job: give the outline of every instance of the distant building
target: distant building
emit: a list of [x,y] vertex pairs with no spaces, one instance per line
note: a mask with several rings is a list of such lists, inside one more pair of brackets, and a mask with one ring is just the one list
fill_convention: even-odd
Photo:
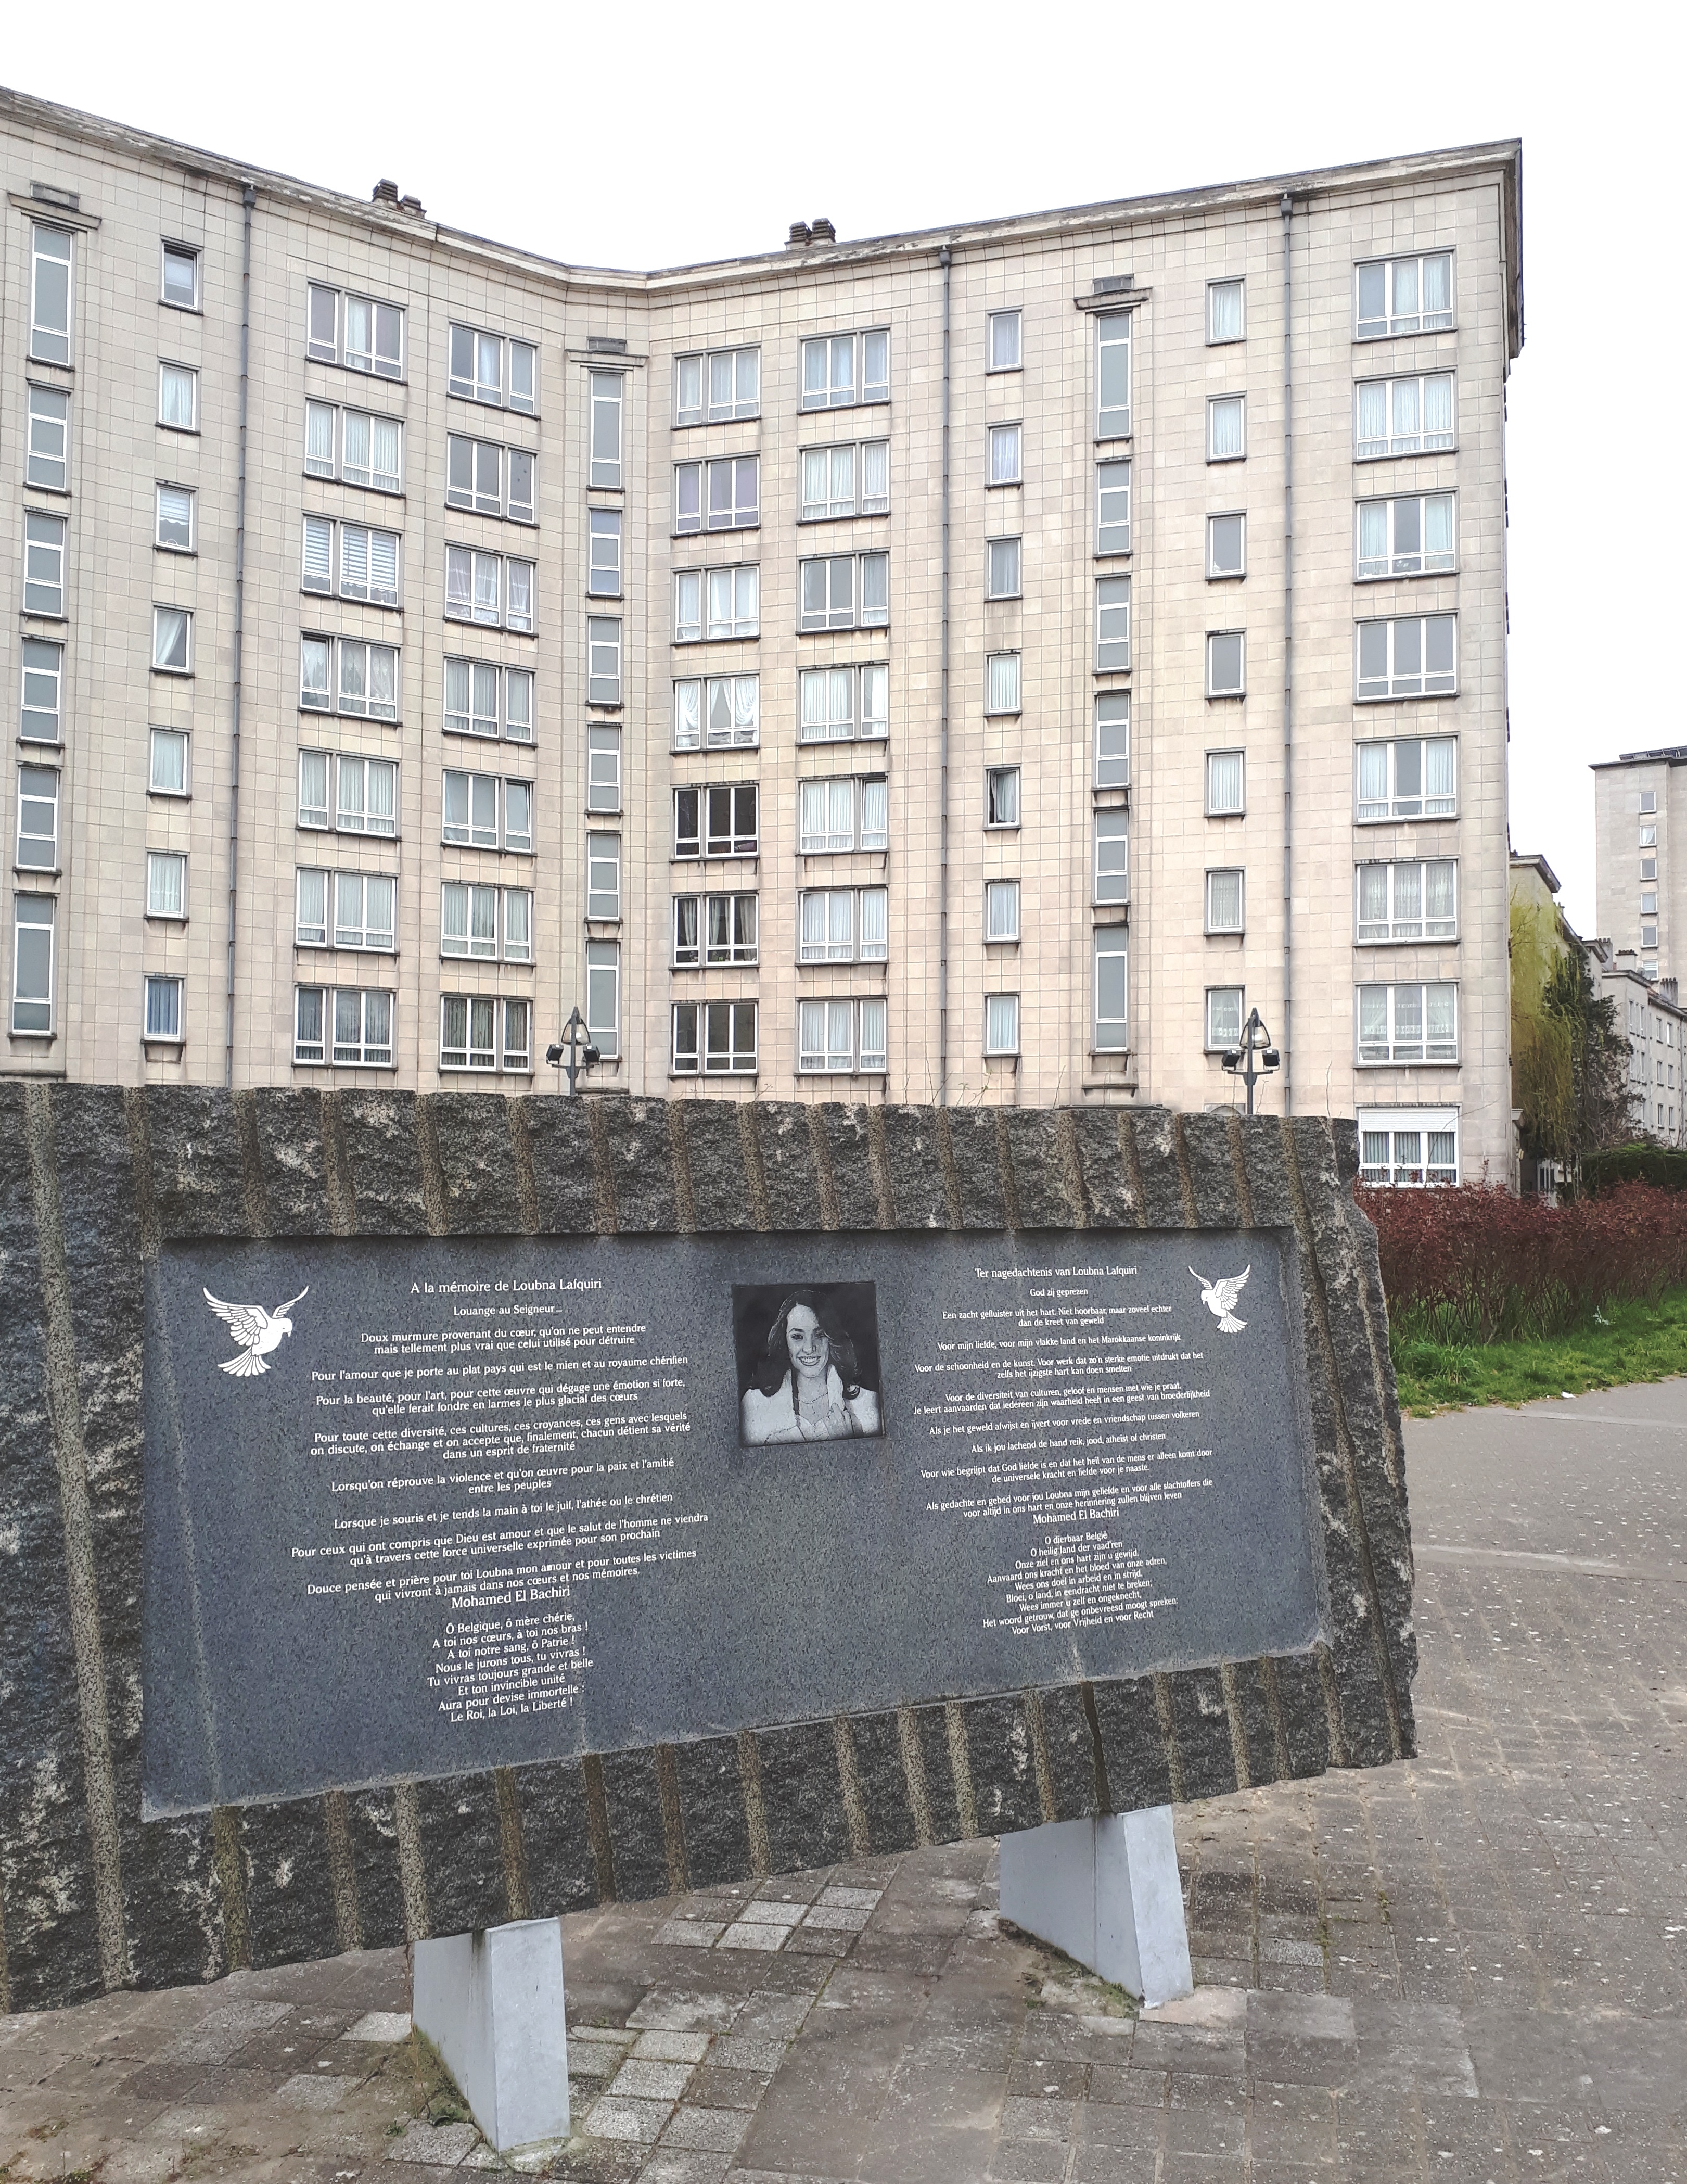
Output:
[[384,181],[369,203],[11,92],[0,95],[6,181],[0,400],[12,486],[0,669],[21,710],[1,817],[14,850],[4,1070],[131,1084],[527,1089],[576,1000],[602,1054],[590,1089],[730,1098],[1211,1105],[1236,1097],[1220,1061],[1256,1004],[1284,1058],[1267,1103],[1360,1117],[1382,1174],[1509,1175],[1505,385],[1523,338],[1519,145],[1510,142],[855,242],[805,221],[773,253],[645,274],[576,268],[449,228]]
[[1616,950],[1608,939],[1601,938],[1585,943],[1590,967],[1601,995],[1617,1001],[1618,1027],[1629,1040],[1629,1123],[1635,1134],[1675,1147],[1687,1144],[1687,1087],[1683,1079],[1684,1063],[1687,1061],[1687,1008],[1679,1000],[1676,978],[1648,976],[1633,950]]
[[[1595,792],[1596,922],[1615,950],[1634,955],[1641,977],[1653,978],[1672,972],[1679,975],[1681,950],[1687,938],[1687,744],[1631,753],[1594,766]],[[1672,855],[1672,833],[1679,847]]]

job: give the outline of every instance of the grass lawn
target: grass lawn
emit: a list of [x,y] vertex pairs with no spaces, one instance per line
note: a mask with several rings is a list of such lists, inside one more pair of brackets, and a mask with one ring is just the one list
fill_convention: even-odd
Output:
[[1613,1303],[1604,1312],[1609,1325],[1595,1325],[1560,1336],[1536,1341],[1498,1341],[1486,1346],[1462,1346],[1395,1335],[1392,1343],[1401,1407],[1413,1416],[1430,1416],[1441,1410],[1497,1403],[1514,1406],[1542,1398],[1687,1374],[1687,1287],[1668,1290],[1655,1302]]

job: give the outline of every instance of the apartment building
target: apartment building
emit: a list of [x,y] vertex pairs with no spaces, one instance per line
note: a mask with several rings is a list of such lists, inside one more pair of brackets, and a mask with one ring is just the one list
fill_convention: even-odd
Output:
[[1618,760],[1593,766],[1595,790],[1595,878],[1597,923],[1615,949],[1634,956],[1641,977],[1654,979],[1677,970],[1683,939],[1687,936],[1687,871],[1679,857],[1672,863],[1669,847],[1673,818],[1678,841],[1687,842],[1687,744],[1623,754]]
[[1679,1000],[1676,978],[1646,973],[1632,950],[1616,948],[1607,938],[1585,943],[1588,963],[1601,996],[1615,1001],[1618,1028],[1626,1034],[1630,1051],[1627,1075],[1629,1122],[1635,1134],[1674,1147],[1687,1143],[1687,1009]]
[[1432,1128],[1453,1175],[1509,1174],[1504,387],[1522,339],[1519,146],[1510,142],[855,242],[812,220],[766,256],[646,274],[577,270],[448,229],[385,182],[368,204],[14,94],[0,94],[8,193],[0,308],[0,441],[10,486],[3,674],[19,710],[3,814],[14,850],[6,1070],[109,1081],[526,1089],[576,1004],[602,1058],[581,1081],[593,1092],[966,1102],[1230,1102],[1222,1059],[1257,1006],[1283,1059],[1266,1105],[1362,1117],[1375,1144]]

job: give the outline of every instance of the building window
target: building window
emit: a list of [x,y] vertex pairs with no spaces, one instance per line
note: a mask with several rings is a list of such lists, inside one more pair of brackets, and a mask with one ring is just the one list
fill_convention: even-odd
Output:
[[675,1075],[754,1073],[757,1064],[757,1004],[753,1001],[727,1002],[679,1002],[672,1006],[671,1067]]
[[1020,939],[1020,883],[1014,878],[987,881],[985,889],[984,938],[987,944],[1017,944]]
[[617,834],[588,833],[587,837],[587,916],[589,920],[618,921],[621,915],[621,837]]
[[1097,672],[1130,668],[1131,578],[1126,575],[1098,578],[1095,582],[1095,669]]
[[58,390],[31,384],[27,388],[26,483],[57,492],[68,490],[69,395]]
[[1658,928],[1655,925],[1642,925],[1641,931],[1641,944],[1643,948],[1656,949],[1658,945]]
[[1451,252],[1437,253],[1361,263],[1356,267],[1356,337],[1361,341],[1450,328],[1453,324]]
[[624,373],[589,373],[590,447],[589,485],[599,488],[619,488],[622,486]]
[[160,299],[164,304],[192,311],[199,308],[199,253],[190,246],[167,242],[163,243]]
[[1240,513],[1209,515],[1207,521],[1207,576],[1211,580],[1239,577],[1245,574],[1245,515]]
[[449,618],[470,621],[531,634],[535,627],[535,563],[461,546],[447,546],[446,616]]
[[997,424],[988,427],[988,485],[994,487],[1022,482],[1022,427],[1019,423]]
[[1096,1052],[1122,1052],[1127,1048],[1128,1019],[1127,987],[1128,944],[1126,928],[1115,925],[1096,928],[1093,939],[1094,985],[1092,1046]]
[[1207,343],[1211,345],[1239,342],[1244,338],[1244,281],[1239,279],[1223,279],[1207,282]]
[[801,405],[805,410],[888,401],[888,331],[881,329],[805,339],[801,343],[802,387]]
[[1357,868],[1356,940],[1361,944],[1455,939],[1457,934],[1457,862],[1451,858],[1419,861],[1361,863]]
[[984,1050],[987,1056],[1016,1056],[1019,1051],[1019,996],[1016,993],[987,994],[985,1004]]
[[1016,651],[987,654],[987,682],[985,711],[990,716],[1018,714],[1022,708],[1022,655]]
[[196,493],[192,488],[161,483],[156,488],[155,510],[155,545],[162,550],[190,553],[195,550]]
[[1656,916],[1657,912],[1657,893],[1656,889],[1641,889],[1640,906],[1642,916]]
[[533,343],[504,337],[469,326],[454,324],[449,328],[448,392],[454,396],[529,413],[535,411],[537,348]]
[[14,934],[11,1031],[25,1035],[47,1035],[53,1032],[53,1016],[56,898],[45,895],[19,894],[14,897]]
[[587,811],[593,812],[619,812],[621,808],[621,731],[617,725],[592,722],[587,728]]
[[1207,404],[1208,432],[1207,459],[1210,463],[1244,459],[1245,453],[1245,398],[1240,394],[1209,398]]
[[1096,437],[1102,440],[1131,437],[1131,370],[1132,313],[1099,314],[1095,321],[1096,360]]
[[[532,783],[449,768],[443,774],[442,838],[447,844],[526,854],[532,853]],[[341,760],[342,783],[346,760]]]
[[189,738],[187,732],[155,727],[149,730],[149,764],[148,794],[164,796],[186,797],[189,793]]
[[327,1053],[335,1066],[391,1067],[393,1060],[393,994],[387,991],[301,987],[296,989],[295,1061],[320,1063],[325,1060],[325,1030],[331,1025],[332,1040]]
[[72,242],[69,231],[36,223],[31,230],[31,327],[29,355],[42,361],[68,365],[70,360],[70,333]]
[[674,790],[674,855],[677,859],[754,856],[758,850],[758,789],[754,782]]
[[752,565],[725,568],[679,571],[675,577],[675,643],[749,638],[759,635],[759,566]]
[[884,961],[888,956],[888,891],[882,888],[807,890],[799,896],[799,961],[805,963],[866,961]]
[[1360,702],[1451,694],[1456,690],[1456,616],[1445,614],[1365,621],[1356,624],[1356,698]]
[[1640,810],[1644,814],[1654,813],[1656,809],[1656,798],[1655,791],[1646,790],[1640,792]]
[[536,457],[530,452],[457,434],[448,434],[447,505],[531,524],[536,521]]
[[1657,838],[1657,827],[1654,825],[1642,825],[1639,831],[1639,845],[1642,848],[1656,846]]
[[749,347],[681,355],[676,359],[675,423],[679,426],[757,416],[760,413],[760,348]]
[[1452,448],[1455,443],[1453,377],[1451,373],[1432,374],[1359,382],[1356,387],[1356,460],[1365,460]]
[[987,829],[1011,829],[1019,827],[1021,804],[1021,769],[1016,766],[987,768],[985,777],[986,796],[985,822]]
[[751,894],[683,894],[673,898],[673,967],[678,968],[756,964],[759,959],[757,895]]
[[1094,750],[1093,786],[1099,790],[1128,787],[1130,745],[1130,694],[1127,690],[1099,694],[1094,701]]
[[589,549],[587,593],[594,596],[620,598],[622,591],[621,546],[621,515],[618,510],[594,509],[588,510]]
[[888,849],[888,781],[882,777],[854,779],[848,777],[805,781],[799,783],[799,855],[838,854],[855,850],[880,850]]
[[799,563],[800,600],[799,629],[804,631],[882,626],[888,622],[888,554],[879,552],[805,559]]
[[62,741],[63,644],[26,637],[22,643],[22,677],[19,733],[21,740],[57,745]]
[[389,606],[398,606],[401,543],[399,533],[348,523],[337,524],[327,517],[308,515],[303,518],[302,589],[324,594],[334,590],[337,558],[337,588],[342,597]]
[[393,379],[403,377],[404,311],[400,307],[313,283],[309,286],[307,353],[312,359]]
[[532,1067],[531,1020],[532,1006],[528,1000],[488,996],[443,994],[441,998],[440,1069],[490,1072],[509,1072],[526,1073]]
[[593,705],[619,705],[622,703],[622,624],[619,618],[588,617],[587,625],[587,701]]
[[[400,658],[398,648],[349,638],[333,638],[307,635],[301,638],[300,705],[304,709],[385,721],[398,720]],[[337,655],[337,676],[333,672]]]
[[1128,900],[1128,814],[1116,806],[1097,810],[1093,816],[1093,901],[1099,905],[1126,903]]
[[1229,1051],[1239,1046],[1241,1039],[1244,1012],[1244,989],[1234,987],[1207,988],[1205,994],[1205,1048],[1208,1051]]
[[16,864],[25,870],[53,872],[58,866],[58,814],[61,776],[56,767],[25,765],[19,768],[18,822],[16,844]]
[[67,525],[64,519],[30,510],[25,512],[25,560],[23,605],[25,613],[62,618],[65,614],[65,572]]
[[886,738],[888,731],[888,668],[886,663],[869,663],[860,666],[799,670],[799,740],[804,743]]
[[621,987],[621,949],[617,941],[588,940],[586,946],[587,1020],[589,1039],[605,1060],[616,1059],[620,1053],[619,1034]]
[[187,858],[179,853],[149,851],[147,857],[147,895],[146,915],[150,918],[184,922],[187,916]]
[[1210,817],[1239,816],[1244,811],[1244,753],[1239,750],[1208,751],[1205,760],[1205,814]]
[[396,880],[390,875],[340,873],[334,875],[335,915],[332,942],[336,948],[392,952],[395,946],[394,927]]
[[192,615],[188,610],[156,605],[153,610],[153,668],[157,671],[187,675],[192,671]]
[[198,374],[195,369],[176,363],[161,362],[159,370],[159,423],[164,427],[187,432],[198,431]]
[[1131,463],[1127,459],[1099,462],[1095,467],[1096,491],[1096,553],[1100,557],[1131,551]]
[[529,744],[533,741],[534,704],[534,675],[532,670],[500,667],[494,664],[449,656],[444,661],[444,697],[443,726],[447,733],[497,738],[500,734],[511,742]]
[[531,890],[446,880],[441,886],[441,956],[528,963],[532,961]]
[[876,440],[801,450],[800,458],[800,521],[811,521],[888,512],[889,507],[888,441]]
[[1016,537],[990,539],[987,543],[987,597],[993,599],[1018,597],[1021,593],[1022,540]]
[[1640,877],[1643,881],[1656,879],[1657,861],[1656,856],[1643,855],[1640,859]]
[[988,313],[987,321],[987,370],[990,372],[1016,370],[1022,368],[1022,313],[1017,308]]
[[1376,823],[1393,820],[1454,816],[1456,810],[1456,739],[1450,737],[1366,742],[1356,745],[1356,819],[1359,823]]
[[1456,986],[1450,983],[1420,984],[1361,984],[1356,990],[1358,1024],[1358,1059],[1361,1064],[1411,1063],[1455,1063],[1458,1059]]
[[1244,694],[1244,634],[1240,632],[1209,632],[1206,640],[1206,694],[1209,698],[1239,697]]
[[855,999],[805,1000],[799,1004],[798,1022],[799,1072],[804,1074],[882,1074],[887,1067],[887,1002],[881,997]]
[[[759,743],[759,675],[682,678],[674,683],[673,747],[676,750],[755,747]],[[847,679],[853,671],[839,671]]]
[[673,529],[676,534],[754,527],[759,524],[759,459],[754,455],[684,462],[674,465]]
[[1205,874],[1205,932],[1210,935],[1239,935],[1244,932],[1244,872],[1239,868],[1209,869]]
[[1456,565],[1454,508],[1455,497],[1450,492],[1365,501],[1357,504],[1356,576],[1361,581],[1453,570]]
[[402,489],[402,421],[395,418],[381,417],[318,401],[306,402],[306,442],[304,467],[308,475],[329,478],[340,477],[343,482],[397,495]]
[[180,1044],[183,1038],[183,978],[175,975],[148,975],[144,981],[143,1038],[148,1042]]
[[[326,829],[388,837],[396,835],[396,762],[309,749],[300,751],[299,824],[301,827]],[[330,803],[331,772],[337,792]]]
[[1361,1182],[1375,1186],[1411,1187],[1455,1184],[1459,1181],[1458,1111],[1361,1111],[1359,1115]]

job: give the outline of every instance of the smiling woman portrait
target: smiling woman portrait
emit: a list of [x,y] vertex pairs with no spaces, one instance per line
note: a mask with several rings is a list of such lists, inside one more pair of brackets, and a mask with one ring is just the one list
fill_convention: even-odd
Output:
[[[878,1394],[861,1382],[855,1342],[831,1295],[813,1288],[796,1288],[780,1295],[759,1356],[750,1362],[749,1382],[741,1399],[741,1440],[747,1446],[803,1441],[829,1441],[879,1435],[882,1429]],[[869,1312],[872,1311],[871,1284],[849,1284],[867,1291]]]

